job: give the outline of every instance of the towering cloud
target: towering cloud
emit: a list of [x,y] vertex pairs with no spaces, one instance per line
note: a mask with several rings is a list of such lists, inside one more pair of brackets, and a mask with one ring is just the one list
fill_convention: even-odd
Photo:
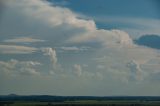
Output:
[[74,73],[78,76],[80,77],[82,74],[82,69],[80,65],[76,64],[74,66]]
[[47,47],[49,48],[44,48],[40,49],[42,50],[43,53],[44,51],[44,55],[49,56],[50,60],[53,65],[53,67],[56,67],[57,63],[57,59],[56,52],[54,49]]
[[[96,28],[93,20],[91,20],[77,19],[78,15],[74,13],[70,10],[69,9],[56,6],[52,5],[48,2],[43,0],[24,0],[18,1],[20,0],[15,0],[13,1],[8,1],[7,4],[8,5],[10,6],[11,5],[17,8],[21,8],[23,12],[27,13],[26,14],[31,16],[39,20],[41,20],[46,21],[49,25],[54,26],[58,26],[67,24],[73,26],[77,28],[83,28],[87,30],[92,30]],[[36,10],[35,8],[36,6]]]

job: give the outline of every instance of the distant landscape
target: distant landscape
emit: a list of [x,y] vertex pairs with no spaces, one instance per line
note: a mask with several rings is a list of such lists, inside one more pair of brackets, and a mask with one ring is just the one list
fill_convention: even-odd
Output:
[[104,97],[92,96],[59,96],[41,95],[35,95],[25,96],[12,94],[10,95],[6,95],[0,96],[0,106],[159,106],[160,104],[160,96],[108,96]]

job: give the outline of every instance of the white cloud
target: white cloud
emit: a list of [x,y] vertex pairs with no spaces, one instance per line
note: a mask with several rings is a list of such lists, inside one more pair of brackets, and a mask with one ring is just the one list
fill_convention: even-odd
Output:
[[40,49],[43,50],[41,51],[45,53],[43,54],[50,57],[50,61],[51,61],[54,67],[56,67],[57,63],[57,58],[55,49],[53,49],[49,47],[48,48],[44,48]]
[[[95,95],[93,94],[103,95],[107,95],[103,93],[109,91],[109,94],[124,94],[120,91],[122,91],[126,94],[131,94],[135,95],[137,94],[141,94],[140,88],[145,88],[147,93],[151,94],[150,91],[153,85],[156,90],[154,94],[158,95],[159,87],[158,83],[144,83],[148,78],[151,74],[159,74],[159,59],[155,64],[155,60],[159,54],[156,50],[143,47],[133,44],[132,40],[129,35],[125,32],[120,30],[106,30],[97,28],[94,21],[92,20],[83,19],[80,15],[73,12],[70,9],[52,5],[46,1],[42,0],[4,0],[4,2],[8,2],[7,12],[4,11],[4,16],[2,16],[2,20],[0,26],[0,37],[1,41],[7,39],[17,43],[17,38],[22,35],[27,37],[25,38],[18,39],[18,42],[24,41],[29,43],[31,39],[27,41],[28,38],[32,38],[32,42],[37,42],[38,39],[45,39],[48,41],[41,44],[38,43],[34,45],[40,49],[18,45],[1,45],[0,53],[4,52],[12,54],[23,53],[31,53],[35,52],[38,54],[31,56],[27,56],[27,60],[32,59],[33,57],[45,64],[42,66],[38,66],[42,64],[38,63],[39,62],[11,60],[7,61],[0,61],[0,71],[6,75],[21,75],[16,79],[23,79],[19,80],[13,79],[13,81],[7,79],[0,73],[1,77],[0,83],[6,85],[5,82],[10,82],[4,87],[0,88],[0,92],[6,91],[10,91],[10,88],[16,89],[15,91],[19,92],[23,84],[17,84],[17,80],[21,83],[28,81],[32,81],[24,84],[24,89],[30,88],[31,93],[35,91],[38,92],[42,92],[52,94],[62,94],[70,95],[70,93],[75,94],[75,93],[83,95],[82,92],[86,95],[88,94]],[[71,52],[74,50],[82,49],[81,45],[87,46],[91,46],[94,50],[86,52],[76,54]],[[62,47],[66,50],[73,50],[69,53],[56,54],[57,48],[56,50],[52,49],[55,47]],[[132,79],[137,79],[127,84],[122,83],[122,81],[126,81],[127,78],[132,76],[130,75],[134,75]],[[22,75],[38,75],[41,74],[40,78],[34,76],[34,80],[21,76]],[[60,62],[64,68],[62,73],[59,68],[58,59],[57,55],[61,57]],[[100,65],[101,70],[99,72],[96,66],[99,64],[105,66],[105,69]],[[41,50],[46,56],[41,56],[37,50]],[[138,91],[139,93],[129,93],[132,91]],[[143,73],[148,73],[146,78],[143,75]],[[52,77],[46,78],[45,76],[49,74]],[[130,63],[129,67],[125,66],[128,62]],[[110,93],[111,89],[117,92],[111,92]],[[9,58],[4,56],[4,60]],[[146,79],[141,81],[141,77]],[[135,82],[140,82],[140,84],[135,84]],[[17,37],[15,40],[8,38],[14,38]],[[44,86],[48,89],[43,90]],[[73,75],[79,76],[81,77],[74,77]],[[37,89],[37,85],[41,90]],[[99,46],[100,43],[104,46]],[[23,59],[22,58],[17,56],[17,58]],[[17,85],[11,83],[15,82]],[[34,40],[33,38],[39,38]],[[79,87],[80,84],[83,87]],[[66,89],[63,89],[65,85]],[[0,42],[3,44],[4,42]],[[152,69],[154,72],[152,73]],[[103,79],[99,80],[96,79]]]
[[23,67],[21,68],[19,73],[22,75],[30,75],[28,76],[33,75],[39,75],[41,74],[34,69],[32,68],[25,68]]
[[81,65],[77,64],[76,64],[72,67],[74,67],[74,73],[78,76],[80,77],[82,74],[82,70]]
[[24,0],[18,1],[20,0],[15,0],[13,1],[8,1],[7,5],[8,4],[10,6],[15,6],[17,8],[21,8],[23,12],[37,19],[45,21],[50,25],[53,26],[59,26],[65,24],[67,24],[73,26],[77,28],[85,28],[87,30],[92,30],[96,28],[93,20],[88,20],[80,19],[76,18],[79,17],[78,14],[73,13],[72,11],[67,8],[64,8],[56,6],[51,5],[49,2],[40,0]]
[[12,76],[23,75],[40,75],[40,71],[39,73],[36,69],[37,66],[41,65],[41,63],[34,61],[20,61],[13,59],[12,59],[8,61],[0,61],[0,66],[1,70],[0,68],[1,73],[2,73],[8,76]]
[[[64,32],[64,33],[69,35],[73,37],[69,37],[68,41],[74,43],[78,43],[92,41],[96,41],[108,46],[109,45],[122,45],[120,46],[127,45],[132,45],[132,40],[126,32],[119,30],[109,30],[97,29],[97,28],[94,21],[92,20],[90,20],[80,19],[81,16],[73,12],[67,8],[55,6],[56,5],[52,5],[48,2],[39,0],[33,0],[35,1],[29,0],[21,0],[21,2],[20,2],[17,0],[13,1],[9,1],[8,5],[18,9],[19,12],[22,12],[22,14],[26,14],[28,18],[29,17],[32,17],[32,20],[38,20],[42,22],[40,23],[44,23],[50,26],[50,27],[59,28],[59,27],[61,28],[57,30],[60,32],[63,32],[62,30],[63,30],[69,27],[71,29],[66,33]],[[81,32],[76,32],[77,35],[73,35],[73,31],[75,30],[79,30]]]
[[[117,78],[122,72],[122,76],[127,74],[124,74],[126,69],[126,64],[128,61],[135,60],[139,64],[146,64],[149,60],[153,59],[154,60],[158,54],[155,50],[135,45],[129,35],[125,31],[113,29],[113,30],[98,29],[93,20],[82,19],[80,15],[73,12],[70,9],[53,5],[48,2],[40,0],[20,0],[22,1],[17,0],[11,1],[11,0],[7,2],[8,8],[15,10],[18,14],[24,18],[25,23],[30,22],[30,23],[35,22],[32,28],[32,23],[29,27],[24,27],[27,34],[29,30],[34,35],[42,35],[34,38],[46,38],[47,41],[52,44],[47,44],[50,48],[41,48],[45,55],[49,56],[51,62],[54,68],[57,67],[57,55],[55,50],[50,47],[55,47],[54,42],[61,46],[61,49],[71,51],[75,51],[87,49],[88,48],[82,48],[77,46],[72,46],[72,44],[76,45],[78,43],[83,43],[87,44],[89,42],[97,42],[104,46],[100,48],[96,48],[97,50],[91,53],[85,57],[80,56],[76,59],[83,61],[83,57],[85,64],[91,64],[88,66],[97,65],[94,60],[93,63],[89,56],[96,58],[98,54],[100,56],[105,56],[100,59],[97,59],[96,62],[101,62],[106,67],[112,71],[117,71],[112,73],[118,73]],[[14,53],[20,52],[21,53],[31,53],[36,51],[36,48],[23,48],[23,46],[18,46],[22,48],[17,50],[15,46],[7,46],[3,51]],[[26,38],[18,38],[18,42],[25,41],[39,42],[39,39],[30,39]],[[80,65],[73,65],[77,70],[78,75],[82,74],[82,70]],[[64,44],[64,42],[66,42],[71,46],[63,46],[60,44]],[[8,41],[17,42],[17,39],[10,39]],[[69,61],[64,59],[63,62],[65,64]],[[33,28],[37,28],[37,32],[34,32]],[[37,24],[37,27],[35,23],[36,23],[41,23],[39,27]],[[13,49],[7,51],[6,48]],[[95,69],[91,68],[90,69],[95,71]],[[134,68],[135,70],[138,69],[138,65],[137,68]],[[19,33],[19,28],[18,31],[14,31]],[[18,15],[14,14],[16,18],[16,16]],[[31,29],[29,29],[31,25]],[[66,57],[70,59],[72,58]],[[105,68],[104,69],[106,72]]]
[[0,45],[0,53],[3,54],[29,54],[37,51],[39,49],[32,47],[23,46],[13,45]]
[[[29,16],[33,18],[31,19],[39,20],[46,23],[52,27],[56,27],[60,26],[66,29],[68,27],[70,27],[72,31],[66,32],[73,36],[72,38],[68,38],[70,39],[68,41],[76,43],[77,42],[83,42],[93,40],[101,42],[104,44],[111,45],[113,45],[118,44],[116,45],[122,44],[123,46],[123,44],[127,45],[132,44],[132,41],[127,33],[123,31],[117,30],[101,30],[103,29],[98,30],[93,20],[88,20],[77,18],[81,16],[73,12],[67,8],[64,8],[52,5],[52,7],[50,3],[44,1],[38,0],[33,0],[35,1],[29,0],[23,0],[20,2],[17,0],[15,2],[11,1],[8,3],[10,7],[11,4],[13,6],[11,7],[19,8],[17,9],[22,8],[22,10],[21,11]],[[77,36],[76,36],[72,34],[74,29],[81,30],[85,29],[86,31],[78,33],[77,32]],[[61,32],[62,28],[61,30],[58,30]]]
[[65,51],[85,51],[90,49],[90,47],[84,47],[86,46],[80,47],[72,46],[70,47],[64,46],[59,48]]
[[90,31],[85,33],[81,35],[74,36],[68,40],[71,42],[78,43],[93,41],[99,42],[106,46],[131,46],[133,45],[132,40],[126,32],[119,30],[92,30],[94,31]]
[[35,39],[28,37],[17,37],[19,38],[12,39],[4,40],[4,42],[9,43],[30,43],[41,42],[45,42],[45,40]]
[[69,51],[79,51],[79,48],[74,46],[72,47],[61,47],[62,50]]

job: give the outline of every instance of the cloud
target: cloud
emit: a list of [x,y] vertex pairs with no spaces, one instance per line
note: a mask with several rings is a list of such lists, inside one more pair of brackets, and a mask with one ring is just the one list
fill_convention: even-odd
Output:
[[[45,47],[41,49],[44,54],[50,57],[50,61],[55,68],[57,65],[57,60],[58,62],[56,51],[50,47],[54,47],[54,42],[56,42],[57,41],[59,45],[63,44],[60,48],[66,51],[76,51],[80,50],[81,51],[87,49],[87,48],[75,46],[64,46],[64,43],[64,42],[70,45],[74,44],[75,45],[79,43],[83,44],[87,44],[89,42],[97,42],[103,45],[104,46],[100,48],[96,48],[96,52],[92,54],[93,53],[89,53],[95,57],[98,55],[103,55],[107,57],[106,59],[100,60],[99,61],[105,62],[109,65],[113,64],[113,65],[118,67],[122,67],[122,63],[125,67],[126,62],[127,62],[133,59],[133,60],[138,61],[139,64],[144,63],[149,60],[156,57],[157,53],[154,50],[143,47],[139,47],[139,46],[134,44],[129,34],[124,31],[120,30],[113,29],[113,30],[98,29],[96,26],[94,21],[81,18],[80,19],[81,15],[78,14],[73,12],[69,9],[64,7],[60,7],[53,4],[53,5],[48,2],[40,0],[24,0],[18,1],[20,0],[17,0],[13,1],[7,1],[7,5],[13,10],[14,10],[23,17],[26,23],[25,25],[29,22],[35,22],[34,25],[38,24],[36,23],[41,23],[40,26],[32,27],[34,26],[30,25],[24,30],[28,30],[27,29],[32,32],[32,35],[36,35],[38,36],[34,38],[41,38],[45,37],[48,42],[50,43],[48,48]],[[39,42],[39,39],[34,39],[29,37],[23,38],[19,37],[15,39],[9,39],[9,41],[16,42],[26,41]],[[38,32],[34,32],[36,30],[29,29],[30,27],[35,28],[37,28]],[[90,62],[90,59],[86,58],[86,62]],[[148,55],[144,55],[144,50],[147,54]],[[112,56],[109,59],[107,55]],[[123,63],[119,61],[124,61]],[[66,60],[64,60],[65,64]],[[25,32],[28,33],[28,31]],[[63,37],[58,37],[61,36]],[[118,48],[121,47],[120,49]]]
[[[69,9],[64,7],[60,7],[58,6],[52,5],[48,2],[39,0],[33,0],[35,1],[29,0],[23,0],[20,2],[17,0],[13,1],[8,1],[8,6],[10,6],[14,8],[22,14],[24,14],[28,17],[32,17],[31,19],[29,18],[29,20],[38,20],[45,25],[50,26],[49,30],[51,27],[53,31],[55,29],[54,34],[58,33],[56,36],[59,37],[57,35],[63,36],[63,40],[67,40],[66,41],[62,41],[60,42],[77,43],[82,43],[91,41],[95,41],[103,44],[108,46],[119,45],[123,46],[124,45],[132,45],[132,40],[129,35],[125,32],[120,30],[110,30],[98,29],[96,26],[94,21],[81,18],[78,18],[82,16],[73,12]],[[45,34],[46,38],[47,37],[49,36]],[[64,33],[59,33],[61,32],[63,32]]]
[[35,52],[39,49],[32,47],[22,46],[16,45],[0,45],[0,53],[3,54],[30,54]]
[[140,67],[140,63],[139,65],[136,61],[132,60],[132,61],[127,64],[127,65],[130,70],[130,79],[133,80],[142,80],[143,78],[143,73]]
[[73,46],[69,47],[64,46],[59,48],[65,51],[86,51],[90,49],[90,47],[84,47],[86,46],[80,47]]
[[82,70],[81,65],[76,64],[72,67],[74,67],[74,73],[78,76],[80,77],[82,74]]
[[30,75],[28,76],[33,75],[40,75],[40,72],[36,70],[36,67],[41,65],[42,64],[36,61],[20,61],[13,59],[12,59],[8,61],[0,61],[1,73],[3,73],[5,75],[10,76],[25,75]]
[[102,43],[102,45],[109,46],[132,46],[133,44],[132,40],[126,32],[119,30],[104,30],[100,29],[102,30],[95,30],[87,32],[81,35],[74,36],[69,39],[69,42],[79,43],[90,42],[92,41]]
[[55,49],[53,49],[49,47],[48,48],[44,48],[40,49],[43,50],[41,51],[45,53],[43,54],[50,57],[50,61],[51,61],[54,67],[56,67],[57,63],[57,58]]
[[50,25],[53,26],[58,26],[66,24],[73,26],[77,28],[83,28],[87,30],[91,30],[95,28],[95,24],[93,20],[90,20],[78,19],[78,14],[73,13],[72,11],[67,8],[63,7],[54,6],[54,3],[53,5],[46,1],[38,0],[21,0],[21,2],[18,1],[20,0],[15,0],[13,1],[8,1],[7,5],[11,5],[22,9],[22,11],[36,19],[45,21],[46,22]]
[[58,63],[58,59],[56,54],[56,50],[52,48],[48,47],[44,47],[46,48],[41,48],[41,52],[42,51],[44,56],[48,56],[50,61],[49,68],[49,75],[63,75],[64,74],[63,67],[62,69],[61,64]]
[[61,47],[62,50],[69,51],[77,51],[81,50],[77,47],[73,46],[74,47]]
[[[137,91],[141,93],[131,93],[134,94],[144,94],[139,91],[139,89],[144,87],[146,89],[147,95],[153,85],[157,91],[155,94],[159,91],[159,84],[154,82],[148,82],[153,77],[160,77],[154,75],[159,73],[159,51],[154,49],[137,45],[133,41],[129,34],[124,31],[114,29],[110,30],[97,28],[94,21],[90,18],[89,20],[65,7],[56,6],[56,4],[51,4],[44,0],[4,0],[4,2],[8,2],[0,25],[0,38],[1,42],[0,51],[4,56],[2,59],[7,61],[0,61],[0,72],[2,77],[0,77],[0,84],[6,87],[0,87],[0,93],[4,91],[8,93],[14,91],[19,92],[24,83],[24,89],[28,90],[27,87],[29,87],[31,92],[54,94],[69,95],[73,94],[82,95],[82,91],[85,95],[89,94],[94,95],[96,94],[101,95],[107,95],[103,93],[108,91],[111,95],[115,94],[128,95],[132,91]],[[30,47],[26,46],[22,43],[17,43],[20,45],[11,45],[10,42],[30,42]],[[27,77],[22,77],[25,75],[41,76],[31,79]],[[17,76],[12,81],[6,76],[15,75]],[[19,61],[24,59],[31,60],[37,60],[40,62],[30,61]],[[73,53],[73,51],[83,51],[85,49],[89,51],[85,52]],[[63,52],[56,52],[61,49],[64,51],[70,51],[69,53]],[[45,39],[47,41],[42,43],[41,40]],[[128,83],[123,84],[127,78]],[[25,55],[30,53],[35,53],[32,55]],[[14,56],[15,60],[9,60]],[[4,54],[5,53],[10,53],[9,56]],[[6,40],[10,40],[7,42],[2,42]],[[25,54],[20,56],[17,54]],[[78,86],[82,84],[82,88]],[[138,85],[134,83],[139,82]],[[17,83],[18,80],[21,84]],[[63,89],[65,85],[66,89]],[[91,50],[87,49],[94,48]],[[33,43],[38,42],[40,43]],[[89,47],[91,48],[84,48]],[[16,54],[18,55],[11,55]],[[73,77],[78,76],[80,77]]]
[[[44,55],[49,57],[51,63],[54,71],[58,70],[57,67],[59,66],[56,52],[57,51],[50,47],[53,47],[58,45],[62,50],[67,51],[81,51],[89,49],[85,48],[90,44],[91,46],[99,44],[104,46],[99,47],[95,47],[95,51],[91,51],[87,54],[82,53],[76,56],[72,57],[74,55],[70,55],[59,54],[65,56],[62,60],[63,64],[68,67],[66,69],[70,68],[67,64],[71,64],[71,68],[73,65],[77,60],[85,64],[91,64],[88,66],[97,66],[97,62],[101,62],[101,64],[107,68],[103,68],[104,71],[108,71],[107,69],[110,69],[116,73],[117,77],[121,77],[119,73],[122,73],[122,75],[126,75],[124,70],[126,70],[126,65],[129,61],[134,60],[139,64],[144,64],[148,61],[152,59],[154,60],[158,54],[155,50],[137,45],[133,41],[129,34],[124,31],[115,29],[110,30],[104,29],[98,29],[94,21],[82,18],[80,14],[75,13],[69,9],[64,7],[57,6],[53,2],[53,5],[46,1],[42,0],[20,0],[22,1],[17,0],[11,1],[4,1],[8,7],[10,12],[6,13],[8,17],[12,17],[13,21],[12,20],[9,24],[5,24],[5,22],[8,22],[7,18],[4,16],[4,24],[9,26],[4,26],[11,29],[7,29],[6,34],[1,33],[4,37],[8,35],[14,35],[18,38],[13,39],[9,39],[4,42],[43,42],[39,39],[45,39],[44,38],[48,41],[44,44],[38,45],[40,49],[44,54]],[[14,53],[31,53],[37,51],[37,48],[32,48],[28,47],[24,49],[25,46],[16,46],[11,45],[7,46],[3,45],[3,52],[6,51],[5,53],[9,52]],[[81,65],[74,65],[76,71],[77,70],[78,75],[81,75]],[[17,33],[21,35],[24,34],[30,35],[34,35],[34,37],[17,37]],[[93,67],[94,68],[87,67],[92,73],[98,69]],[[4,28],[2,24],[0,33],[6,30],[1,30]],[[98,59],[92,62],[92,58],[96,58]],[[79,45],[85,45],[85,47],[79,47]],[[105,56],[99,59],[96,57]],[[18,28],[14,26],[18,24],[19,21]],[[131,67],[136,70],[138,67],[136,68]],[[21,49],[17,50],[16,47]],[[32,39],[37,37],[38,39]],[[11,48],[13,50],[7,50]],[[11,30],[14,29],[14,31]],[[70,62],[67,61],[70,60]],[[103,67],[98,67],[101,68]]]
[[4,42],[9,43],[32,43],[41,42],[45,42],[45,40],[35,39],[28,37],[17,37],[19,38],[12,39],[4,40]]
[[[24,12],[21,14],[26,14],[28,18],[29,17],[32,17],[32,19],[42,21],[40,22],[46,24],[49,26],[56,29],[57,27],[59,32],[56,33],[64,32],[61,30],[65,30],[64,31],[68,28],[69,28],[69,32],[67,29],[67,33],[65,32],[63,33],[66,34],[72,37],[67,38],[69,37],[62,36],[65,37],[63,39],[65,40],[66,38],[68,42],[72,43],[76,43],[92,41],[96,41],[101,43],[105,45],[120,45],[118,44],[125,45],[130,45],[132,44],[132,40],[126,32],[119,30],[109,30],[97,29],[97,28],[94,21],[80,18],[78,18],[82,16],[80,15],[75,13],[68,9],[68,8],[52,5],[48,2],[39,0],[33,0],[35,1],[29,0],[23,0],[20,2],[18,0],[14,1],[10,1],[6,4],[10,5],[8,6],[13,5],[11,6],[17,9],[21,8],[22,9],[18,11]],[[73,32],[74,30],[78,32],[74,33]],[[61,37],[63,34],[60,35]]]
[[27,76],[34,75],[39,75],[41,74],[34,69],[30,68],[24,68],[24,67],[20,69],[20,74],[23,75],[29,75]]

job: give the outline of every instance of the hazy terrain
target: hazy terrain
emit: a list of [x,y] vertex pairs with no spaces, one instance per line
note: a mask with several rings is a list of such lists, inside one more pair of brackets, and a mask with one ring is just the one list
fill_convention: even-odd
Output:
[[13,95],[1,96],[0,97],[0,106],[36,106],[94,106],[115,106],[159,106],[160,104],[160,97],[146,96],[133,96],[135,97],[127,96],[123,96],[105,97],[87,96],[57,96],[41,95],[23,96],[14,95],[12,94]]

